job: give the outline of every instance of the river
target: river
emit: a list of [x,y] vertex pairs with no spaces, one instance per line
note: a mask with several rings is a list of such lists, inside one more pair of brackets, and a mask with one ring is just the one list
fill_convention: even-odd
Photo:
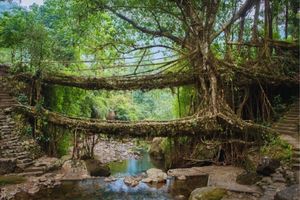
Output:
[[33,196],[21,195],[17,199],[49,200],[115,200],[160,200],[183,199],[187,199],[192,190],[198,187],[204,187],[207,183],[207,176],[189,177],[184,181],[175,180],[174,178],[168,178],[166,183],[154,184],[154,185],[141,182],[135,187],[131,187],[124,184],[123,179],[126,176],[134,176],[143,173],[148,169],[155,167],[158,168],[157,163],[151,160],[149,154],[145,151],[143,151],[143,155],[141,159],[130,159],[119,162],[114,162],[109,164],[111,169],[112,175],[118,179],[113,182],[105,182],[103,178],[97,178],[75,181],[63,181],[61,185],[58,187],[51,189],[42,190]]

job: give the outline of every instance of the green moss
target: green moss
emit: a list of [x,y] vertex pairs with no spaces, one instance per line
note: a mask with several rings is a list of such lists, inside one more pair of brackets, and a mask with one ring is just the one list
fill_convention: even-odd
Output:
[[214,189],[214,190],[203,195],[203,200],[205,199],[206,200],[221,200],[226,193],[226,190],[218,188]]
[[17,184],[22,183],[26,181],[26,178],[19,176],[0,176],[0,186],[15,184]]

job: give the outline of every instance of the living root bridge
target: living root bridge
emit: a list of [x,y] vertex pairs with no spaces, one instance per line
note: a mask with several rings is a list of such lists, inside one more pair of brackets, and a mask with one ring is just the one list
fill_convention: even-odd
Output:
[[55,125],[78,130],[84,130],[87,132],[105,134],[120,136],[145,137],[149,136],[156,137],[167,137],[190,136],[212,138],[216,136],[222,139],[227,138],[226,132],[227,128],[231,130],[231,139],[237,138],[238,139],[245,139],[253,141],[257,140],[257,135],[261,136],[270,133],[270,129],[254,124],[242,121],[235,122],[235,119],[231,119],[222,114],[213,115],[207,112],[207,115],[194,115],[190,117],[167,121],[137,121],[131,122],[127,121],[107,120],[101,120],[85,118],[81,118],[69,117],[44,109],[38,111],[33,107],[23,106],[15,106],[13,110],[34,117],[40,117]]
[[[142,76],[126,77],[127,76],[119,77],[99,77],[95,78],[91,77],[77,76],[58,74],[47,73],[43,73],[41,77],[39,77],[42,82],[48,84],[53,84],[74,87],[91,90],[98,90],[102,89],[109,90],[135,90],[139,89],[143,90],[158,89],[187,85],[195,83],[194,76],[190,73],[170,73],[147,75]],[[36,78],[35,77],[27,73],[15,75],[16,80],[17,79],[22,81],[29,82]]]

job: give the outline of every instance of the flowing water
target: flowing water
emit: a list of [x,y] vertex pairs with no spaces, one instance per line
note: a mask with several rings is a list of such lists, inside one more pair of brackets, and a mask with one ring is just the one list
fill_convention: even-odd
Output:
[[137,160],[135,159],[131,159],[119,162],[110,163],[111,173],[112,171],[112,176],[119,178],[113,182],[105,182],[103,178],[98,178],[75,181],[64,181],[58,188],[43,190],[32,196],[20,195],[18,199],[48,200],[88,200],[167,200],[180,198],[183,199],[187,199],[192,190],[198,187],[204,187],[207,183],[207,176],[190,177],[183,181],[178,181],[173,178],[169,178],[166,183],[156,184],[154,185],[141,182],[135,187],[131,187],[124,184],[123,179],[126,176],[131,176],[138,175],[144,172],[148,169],[155,167],[163,166],[164,165],[159,165],[151,160],[147,152],[144,152],[142,158]]

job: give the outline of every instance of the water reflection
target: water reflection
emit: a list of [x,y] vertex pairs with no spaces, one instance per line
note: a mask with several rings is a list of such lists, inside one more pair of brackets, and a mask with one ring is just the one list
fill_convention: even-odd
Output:
[[119,162],[113,162],[109,164],[109,168],[110,166],[112,176],[121,177],[127,176],[131,176],[139,174],[146,171],[147,170],[154,167],[160,168],[160,166],[154,165],[148,153],[144,150],[142,151],[141,152],[141,156],[142,155],[140,159],[130,159]]

